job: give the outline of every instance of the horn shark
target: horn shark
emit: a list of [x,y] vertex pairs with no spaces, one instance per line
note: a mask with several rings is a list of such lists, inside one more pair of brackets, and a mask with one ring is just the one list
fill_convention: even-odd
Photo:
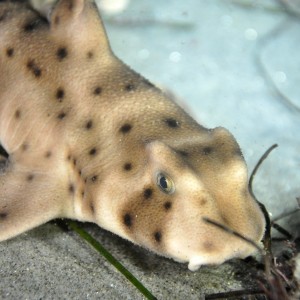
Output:
[[0,174],[0,241],[9,239],[55,218],[68,218],[95,223],[120,236],[159,254],[181,262],[187,262],[190,270],[196,270],[203,264],[218,264],[235,257],[243,258],[255,252],[254,246],[202,221],[205,216],[234,230],[256,242],[260,241],[264,233],[265,221],[259,206],[248,191],[246,164],[235,138],[224,128],[208,129],[198,123],[154,85],[128,67],[113,54],[95,2],[87,0],[59,0],[47,18],[26,3],[5,1],[0,3],[0,142],[7,157],[2,154],[4,169]]

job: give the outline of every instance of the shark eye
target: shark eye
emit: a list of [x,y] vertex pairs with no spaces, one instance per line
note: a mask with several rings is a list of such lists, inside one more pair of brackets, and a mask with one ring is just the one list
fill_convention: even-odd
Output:
[[158,173],[157,178],[157,184],[162,191],[168,194],[172,194],[175,190],[175,185],[173,181],[170,177],[165,174],[161,173]]

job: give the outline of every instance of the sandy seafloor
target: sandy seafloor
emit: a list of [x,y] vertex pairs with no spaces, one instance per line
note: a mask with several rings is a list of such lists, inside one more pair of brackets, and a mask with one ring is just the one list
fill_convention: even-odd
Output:
[[[300,133],[300,52],[300,6],[291,6],[292,13],[288,13],[277,1],[265,0],[256,1],[246,0],[198,0],[170,1],[132,0],[124,12],[113,16],[104,14],[108,35],[115,53],[134,69],[159,86],[168,91],[202,124],[208,127],[224,126],[233,133],[241,146],[250,171],[267,148],[275,143],[279,145],[261,167],[255,179],[254,188],[257,198],[264,203],[272,215],[276,216],[297,206],[295,198],[300,196]],[[9,241],[0,244],[0,299],[142,299],[141,295],[111,266],[73,233],[62,231],[51,223]],[[254,270],[246,263],[238,261],[231,262],[218,267],[204,267],[194,273],[188,271],[187,266],[154,255],[92,225],[84,226],[119,259],[160,299],[204,299],[204,294],[214,293],[231,290],[257,287],[251,280]],[[295,235],[299,234],[299,214],[283,220],[283,224]],[[297,1],[286,1],[292,5]]]

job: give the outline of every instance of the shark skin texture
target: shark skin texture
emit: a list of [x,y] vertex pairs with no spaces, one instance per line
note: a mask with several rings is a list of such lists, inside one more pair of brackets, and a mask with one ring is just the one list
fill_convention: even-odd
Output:
[[232,258],[245,258],[256,251],[253,246],[203,221],[203,216],[224,225],[259,243],[263,236],[265,227],[264,217],[258,205],[248,191],[247,167],[240,149],[234,137],[224,128],[207,129],[191,118],[186,112],[146,79],[129,68],[113,54],[95,2],[82,0],[60,0],[46,17],[27,3],[0,1],[0,142],[3,149],[0,161],[6,166],[0,174],[0,241],[9,239],[55,218],[68,218],[94,223],[136,244],[144,247],[160,255],[188,264],[189,269],[193,271],[206,264],[220,264]]

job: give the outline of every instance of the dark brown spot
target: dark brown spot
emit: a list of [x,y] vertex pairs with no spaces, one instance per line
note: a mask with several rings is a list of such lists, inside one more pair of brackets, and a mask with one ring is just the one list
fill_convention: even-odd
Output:
[[29,147],[28,144],[24,143],[23,145],[22,143],[21,150],[24,151],[28,150]]
[[91,51],[90,50],[87,54],[87,58],[90,59],[92,59],[94,55],[95,54]]
[[152,195],[153,194],[153,190],[150,188],[148,188],[144,190],[143,195],[145,199],[149,199]]
[[12,48],[7,48],[6,50],[6,54],[8,57],[12,57],[14,54],[14,49]]
[[156,231],[154,234],[154,239],[155,237],[156,242],[160,243],[161,241],[162,235],[160,231]]
[[60,16],[56,16],[54,20],[55,25],[58,25],[60,22]]
[[126,171],[130,171],[132,168],[132,164],[130,163],[125,163],[123,167],[124,170]]
[[69,185],[68,191],[69,189],[69,192],[73,194],[75,190],[75,188],[73,184],[71,182]]
[[91,211],[93,215],[95,211],[94,206],[92,202],[91,201],[89,207],[90,205],[90,209]]
[[6,18],[8,14],[8,11],[7,10],[3,12],[1,16],[0,14],[0,22],[4,21]]
[[29,174],[26,179],[28,180],[26,181],[32,181],[34,179],[34,175],[33,174]]
[[47,151],[45,154],[46,159],[47,158],[50,158],[52,156],[52,152],[51,151]]
[[203,153],[204,155],[208,155],[212,153],[213,150],[212,147],[207,147],[203,148]]
[[166,120],[165,118],[165,123],[171,128],[175,128],[179,127],[179,122],[176,120],[172,118],[167,118]]
[[213,250],[214,250],[215,247],[213,243],[209,241],[204,241],[202,245],[205,251],[209,252]]
[[65,94],[64,90],[62,88],[58,88],[56,92],[56,99],[60,102],[62,102],[63,98],[64,98]]
[[93,92],[94,95],[100,95],[102,91],[102,88],[98,86],[98,87],[95,88]]
[[21,111],[18,109],[16,110],[14,115],[16,119],[19,119],[21,116]]
[[128,227],[131,227],[132,225],[132,218],[130,214],[128,213],[126,213],[123,218],[123,220],[124,224]]
[[208,201],[204,198],[203,197],[200,201],[200,205],[202,206],[206,204],[207,202]]
[[98,177],[99,176],[95,175],[91,177],[91,181],[94,182],[96,182],[98,178]]
[[92,128],[93,126],[93,121],[92,120],[88,120],[85,125],[85,128],[88,130]]
[[97,149],[96,148],[92,148],[89,152],[89,155],[93,156],[96,155],[97,151]]
[[7,218],[8,214],[5,212],[0,212],[0,221],[2,218],[2,220],[6,218]]
[[59,61],[61,61],[65,58],[67,57],[68,53],[67,49],[65,47],[62,47],[58,48],[58,49],[56,53],[57,57],[58,57]]
[[82,172],[83,171],[79,170],[78,171],[79,176],[81,176]]
[[129,132],[132,128],[132,125],[131,125],[127,123],[125,124],[120,128],[120,132],[124,133],[124,134]]
[[72,11],[74,6],[73,1],[71,1],[73,0],[69,1],[69,3],[68,7],[69,11]]
[[187,152],[183,150],[178,150],[178,152],[181,156],[186,157],[190,156],[189,155],[188,152]]
[[57,118],[61,120],[65,118],[66,117],[66,113],[64,112],[62,112],[58,114]]
[[164,203],[164,208],[167,210],[171,209],[172,205],[173,204],[169,201],[168,201]]
[[135,88],[136,87],[132,84],[128,84],[125,86],[125,90],[128,92],[133,91]]
[[46,20],[42,18],[37,18],[39,19],[35,19],[27,21],[24,25],[23,28],[25,32],[31,32],[37,29],[43,25],[46,24],[47,21]]
[[77,162],[77,161],[74,157],[73,161],[73,165],[76,166]]
[[40,77],[42,73],[42,70],[38,67],[34,61],[35,60],[29,60],[27,64],[27,68],[33,73],[35,77]]

